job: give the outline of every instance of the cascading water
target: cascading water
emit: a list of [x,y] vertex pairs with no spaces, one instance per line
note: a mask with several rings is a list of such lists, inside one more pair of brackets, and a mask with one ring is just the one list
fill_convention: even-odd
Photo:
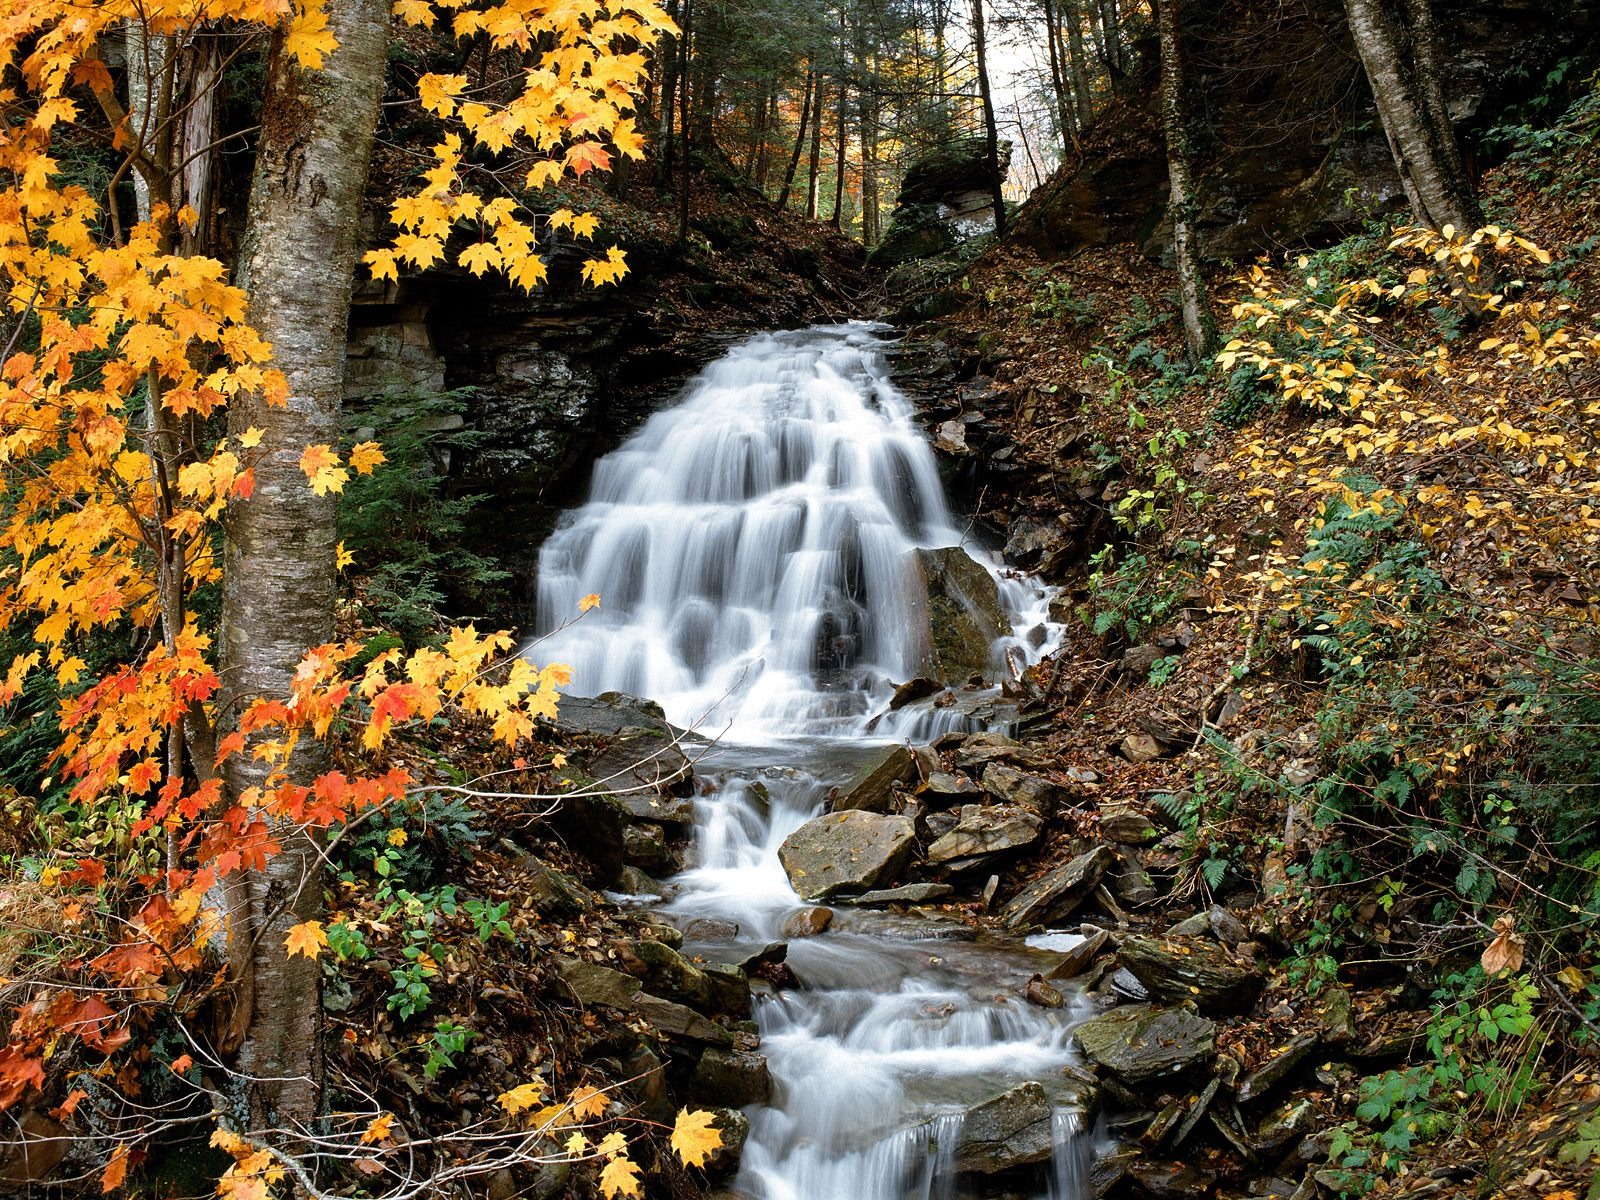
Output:
[[[597,467],[591,501],[571,514],[541,552],[539,659],[572,665],[575,689],[588,695],[617,690],[657,700],[674,723],[718,740],[696,769],[710,793],[699,800],[693,868],[679,875],[666,915],[690,931],[687,951],[734,962],[780,936],[786,918],[802,905],[777,859],[784,837],[821,812],[830,787],[847,777],[875,745],[937,730],[942,717],[929,705],[883,716],[895,685],[923,672],[929,635],[911,615],[927,610],[916,550],[959,545],[930,449],[913,423],[910,406],[889,383],[878,335],[864,324],[758,336],[709,368],[677,407],[659,414]],[[1053,1161],[1038,1167],[1038,1193],[1052,1200],[1081,1200],[1087,1139],[1072,1082],[1071,1026],[1086,1013],[1079,998],[1054,1011],[1023,1003],[1020,984],[1041,965],[1038,951],[928,920],[839,907],[829,932],[790,944],[788,963],[804,986],[759,999],[756,1016],[775,1086],[770,1104],[755,1107],[735,1189],[752,1200],[945,1200],[984,1195],[980,1177],[962,1173],[964,1113],[1023,1081],[1038,1081],[1055,1104]],[[992,647],[997,675],[1011,657],[1036,655],[1047,593],[1030,581],[1006,577],[991,557],[968,551],[994,578],[1015,630]],[[601,608],[568,628],[559,627],[589,592],[601,595]]]

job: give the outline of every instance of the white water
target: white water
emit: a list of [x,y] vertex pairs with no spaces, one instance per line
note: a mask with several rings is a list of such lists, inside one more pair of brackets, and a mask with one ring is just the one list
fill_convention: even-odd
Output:
[[[659,701],[673,722],[720,738],[696,770],[711,791],[699,800],[693,868],[679,875],[666,915],[684,926],[705,916],[737,922],[737,935],[685,946],[713,961],[736,961],[780,936],[786,917],[802,906],[777,858],[784,837],[821,811],[827,792],[885,740],[938,728],[940,713],[913,707],[873,726],[895,684],[920,673],[926,633],[912,625],[915,549],[963,544],[943,498],[933,455],[887,376],[877,335],[865,325],[758,336],[709,368],[676,408],[658,415],[597,467],[592,499],[567,519],[541,553],[540,628],[557,630],[531,650],[540,660],[570,663],[579,693],[620,690]],[[1024,1081],[1039,1081],[1056,1102],[1054,1158],[1036,1168],[1036,1194],[1049,1200],[1084,1200],[1089,1139],[1072,1099],[1070,1026],[1087,1014],[1079,997],[1053,1011],[1023,1001],[1025,981],[1054,957],[1014,942],[982,941],[945,923],[840,907],[827,934],[790,943],[788,964],[804,986],[758,999],[756,1017],[774,1081],[772,1102],[747,1110],[752,1124],[734,1188],[751,1200],[955,1200],[986,1195],[984,1178],[954,1171],[965,1110]],[[1032,658],[1026,632],[1041,623],[1047,593],[1029,580],[1004,578],[992,557],[968,548],[996,577],[1017,633],[993,647],[997,676],[1007,653]],[[602,608],[566,629],[558,629],[585,594],[599,593]]]
[[[913,550],[963,544],[946,506],[933,453],[912,420],[912,407],[890,383],[873,327],[853,324],[754,337],[708,368],[675,408],[659,413],[596,467],[590,500],[570,514],[540,552],[538,626],[549,633],[530,653],[574,668],[574,689],[588,696],[614,690],[655,699],[674,723],[749,744],[768,744],[792,737],[860,733],[900,683],[922,673],[927,637],[908,620],[920,575]],[[1003,601],[1016,615],[1018,636],[994,647],[997,669],[1007,648],[1027,662],[1035,655],[1022,636],[1044,622],[1045,590],[1002,573],[994,557],[969,544],[968,552],[996,576]],[[582,596],[599,594],[601,608],[573,623]]]

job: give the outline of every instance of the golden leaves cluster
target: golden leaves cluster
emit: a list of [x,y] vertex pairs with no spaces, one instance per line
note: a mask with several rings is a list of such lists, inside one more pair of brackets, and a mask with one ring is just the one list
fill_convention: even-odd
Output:
[[[396,0],[395,13],[409,24],[426,27],[446,25],[457,39],[484,39],[501,54],[502,76],[474,83],[463,74],[428,73],[419,80],[419,101],[426,110],[453,126],[431,151],[433,160],[414,192],[395,201],[389,217],[398,231],[391,245],[365,254],[374,278],[396,280],[402,263],[421,270],[444,261],[450,236],[464,229],[474,239],[458,253],[457,263],[477,277],[493,271],[527,292],[546,280],[546,266],[537,249],[543,233],[557,229],[588,241],[598,230],[598,217],[561,207],[542,218],[517,199],[523,189],[536,190],[610,168],[617,157],[642,159],[645,145],[632,113],[649,71],[646,51],[660,34],[677,32],[674,22],[653,0]],[[626,271],[625,252],[614,246],[583,264],[582,277],[594,287],[616,282]]]

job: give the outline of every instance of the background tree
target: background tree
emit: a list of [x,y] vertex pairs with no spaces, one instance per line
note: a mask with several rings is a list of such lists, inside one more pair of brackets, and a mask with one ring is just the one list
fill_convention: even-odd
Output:
[[1180,0],[1160,0],[1158,14],[1161,54],[1161,106],[1167,154],[1169,185],[1169,212],[1173,228],[1173,248],[1177,266],[1185,340],[1191,360],[1197,364],[1207,361],[1217,350],[1217,333],[1198,259],[1193,226],[1195,206],[1187,98],[1183,69],[1181,27],[1183,14]]

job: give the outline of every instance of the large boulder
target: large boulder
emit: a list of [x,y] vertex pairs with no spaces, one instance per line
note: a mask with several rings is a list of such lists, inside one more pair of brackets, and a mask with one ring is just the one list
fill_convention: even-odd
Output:
[[1126,1084],[1137,1084],[1152,1079],[1179,1074],[1212,1060],[1216,1052],[1214,1023],[1185,1008],[1136,1004],[1123,1006],[1083,1023],[1074,1030],[1074,1037],[1089,1059]]
[[1106,871],[1116,860],[1116,853],[1106,846],[1097,846],[1043,875],[1012,898],[1002,909],[1002,916],[1009,927],[1017,928],[1059,920],[1069,915],[1082,904],[1099,884]]
[[914,824],[908,817],[855,810],[823,815],[796,829],[781,845],[778,856],[797,893],[807,900],[824,900],[841,893],[867,891],[893,879],[908,862],[915,842]]
[[1044,822],[1036,812],[1014,805],[962,806],[956,826],[928,846],[927,856],[930,863],[943,864],[954,870],[965,869],[999,855],[1024,849],[1038,843]]
[[[994,226],[993,177],[984,137],[967,137],[954,140],[912,163],[903,180],[889,227],[869,258],[874,265],[892,267],[945,253],[965,241],[991,231]],[[997,147],[999,172],[1002,180],[1009,168],[1012,143],[1002,140]]]
[[956,1153],[957,1171],[991,1174],[1050,1159],[1053,1148],[1053,1107],[1041,1083],[1029,1081],[980,1103],[967,1111]]
[[1226,947],[1206,937],[1127,937],[1117,951],[1119,960],[1153,996],[1174,1001],[1191,1001],[1203,1010],[1215,1012],[1240,1012],[1252,1006],[1265,983],[1264,975],[1252,964],[1236,959]]
[[995,640],[1012,632],[993,577],[960,547],[917,550],[917,562],[925,587],[913,589],[914,609],[908,617],[921,634],[925,649],[924,673],[952,683],[965,682],[969,676],[988,674]]

